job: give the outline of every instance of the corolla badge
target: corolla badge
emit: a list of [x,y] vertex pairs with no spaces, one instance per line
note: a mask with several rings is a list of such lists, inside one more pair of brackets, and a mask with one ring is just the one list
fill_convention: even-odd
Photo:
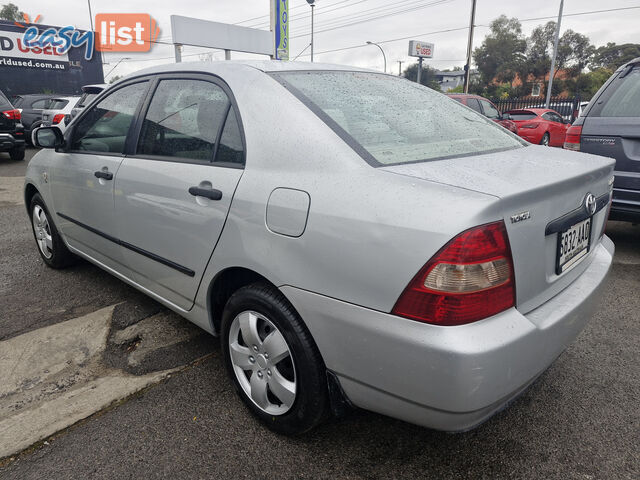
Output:
[[531,216],[529,211],[526,211],[513,215],[510,217],[511,223],[518,223],[525,220],[529,219]]
[[594,195],[590,193],[588,193],[585,197],[584,201],[584,205],[585,209],[589,215],[593,215],[596,211],[597,207],[597,203],[596,199]]

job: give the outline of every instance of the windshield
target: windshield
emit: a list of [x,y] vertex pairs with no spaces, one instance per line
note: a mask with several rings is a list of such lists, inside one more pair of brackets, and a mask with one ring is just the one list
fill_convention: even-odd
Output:
[[465,156],[520,147],[524,145],[519,139],[491,121],[447,97],[428,88],[398,77],[373,73],[338,71],[318,71],[314,72],[284,72],[272,75],[293,87],[292,91],[370,163],[374,165],[386,165],[439,159],[447,157]]

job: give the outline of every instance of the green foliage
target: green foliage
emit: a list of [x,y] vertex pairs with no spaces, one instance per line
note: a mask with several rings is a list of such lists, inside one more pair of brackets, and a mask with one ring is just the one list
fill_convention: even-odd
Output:
[[464,86],[462,85],[460,85],[454,88],[451,88],[447,90],[447,93],[464,93]]
[[618,45],[610,41],[606,46],[599,47],[595,52],[591,66],[594,68],[603,68],[615,71],[617,68],[634,59],[640,57],[640,44],[632,44],[630,43]]
[[[421,79],[421,84],[437,91],[441,91],[439,84],[436,78],[436,70],[424,64],[422,68]],[[403,76],[408,79],[415,82],[417,79],[418,65],[417,63],[411,65],[404,70]]]
[[512,82],[526,49],[527,44],[523,34],[520,22],[515,18],[510,18],[502,15],[490,23],[490,31],[480,46],[474,50],[473,57],[484,83],[489,85],[495,78],[500,82]]
[[115,75],[109,80],[109,84],[112,84],[116,82],[122,78],[124,78],[123,77],[119,75]]
[[577,77],[562,81],[554,81],[554,92],[555,90],[555,83],[559,83],[560,92],[566,90],[572,95],[578,95],[584,100],[588,100],[592,98],[599,89],[608,79],[612,75],[612,71],[604,68],[600,68],[591,72],[579,75]]
[[19,10],[18,6],[12,3],[2,5],[0,9],[0,19],[14,22],[17,21],[23,21],[23,12]]

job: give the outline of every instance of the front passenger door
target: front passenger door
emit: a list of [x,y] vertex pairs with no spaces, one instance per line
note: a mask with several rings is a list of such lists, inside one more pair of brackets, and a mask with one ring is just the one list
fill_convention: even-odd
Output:
[[184,310],[191,309],[202,276],[223,228],[234,193],[244,168],[244,151],[240,120],[227,87],[210,76],[199,75],[192,78],[160,77],[138,125],[139,137],[134,155],[127,155],[118,173],[116,188],[119,194],[115,197],[119,237],[124,247],[123,253],[139,284]]
[[124,268],[121,248],[117,241],[116,224],[114,208],[114,189],[115,177],[122,161],[130,129],[136,112],[144,97],[149,81],[143,81],[124,86],[113,91],[81,117],[67,135],[67,150],[56,154],[50,169],[50,177],[53,205],[61,231],[70,245],[105,265],[115,269],[127,276],[128,271]]

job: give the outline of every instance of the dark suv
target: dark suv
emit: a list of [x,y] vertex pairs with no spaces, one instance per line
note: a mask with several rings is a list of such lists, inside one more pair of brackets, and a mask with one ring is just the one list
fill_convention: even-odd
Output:
[[0,152],[8,152],[12,160],[23,160],[25,156],[25,139],[24,128],[21,122],[21,114],[19,110],[14,107],[4,94],[0,91]]
[[31,132],[42,123],[42,116],[43,110],[48,109],[51,101],[54,95],[48,94],[29,94],[16,96],[12,100],[14,107],[21,110],[21,123],[23,124],[25,131],[25,139],[28,145],[31,143]]
[[573,125],[567,132],[564,148],[586,152],[617,159],[614,173],[613,198],[610,216],[612,220],[640,222],[640,56],[618,69],[596,94],[584,111],[583,116],[577,118]]

